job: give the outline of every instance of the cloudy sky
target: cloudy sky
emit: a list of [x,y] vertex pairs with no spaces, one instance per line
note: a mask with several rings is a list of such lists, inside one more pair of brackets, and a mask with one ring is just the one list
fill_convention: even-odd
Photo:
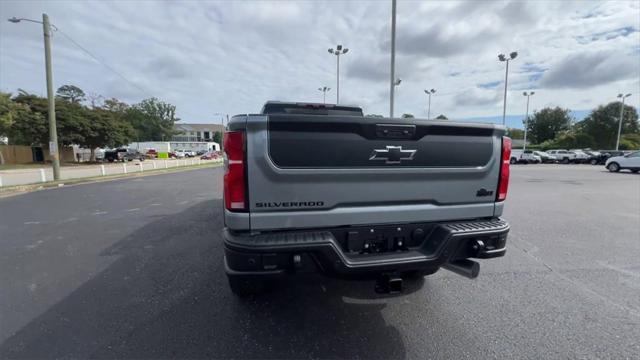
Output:
[[[351,50],[341,58],[341,102],[360,105],[369,113],[389,115],[390,1],[218,2],[188,1],[2,1],[0,5],[0,91],[14,92],[19,88],[42,95],[46,94],[41,25],[30,23],[12,24],[3,20],[13,16],[40,20],[45,11],[62,33],[53,34],[54,85],[74,84],[89,92],[134,103],[151,95],[177,105],[178,115],[187,122],[218,122],[217,114],[258,112],[265,100],[323,101],[319,86],[332,87],[327,99],[335,102],[336,58],[326,50],[340,43]],[[497,54],[518,51],[519,55],[510,65],[507,111],[511,124],[516,126],[525,110],[524,90],[534,90],[531,109],[557,105],[574,110],[578,114],[614,99],[619,92],[634,93],[627,101],[637,107],[640,103],[640,5],[638,1],[600,2],[590,1],[470,2],[398,0],[396,75],[403,80],[396,93],[396,116],[406,112],[425,118],[427,98],[422,89],[436,88],[432,101],[432,115],[441,114],[460,119],[483,117],[491,119],[501,115],[505,64],[497,60]],[[68,39],[65,34],[97,57],[104,65],[91,58]]]

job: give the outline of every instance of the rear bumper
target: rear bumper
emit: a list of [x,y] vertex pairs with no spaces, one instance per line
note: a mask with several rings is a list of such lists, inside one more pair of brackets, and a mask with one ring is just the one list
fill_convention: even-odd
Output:
[[226,228],[223,232],[225,245],[225,262],[227,274],[231,276],[273,276],[295,271],[300,255],[309,255],[323,273],[332,276],[343,277],[375,275],[387,272],[398,272],[416,270],[436,270],[449,262],[471,258],[490,258],[503,256],[506,251],[506,240],[509,229],[508,222],[498,218],[471,221],[393,225],[328,229],[313,231],[298,231],[267,233],[252,235],[244,233],[235,233]]

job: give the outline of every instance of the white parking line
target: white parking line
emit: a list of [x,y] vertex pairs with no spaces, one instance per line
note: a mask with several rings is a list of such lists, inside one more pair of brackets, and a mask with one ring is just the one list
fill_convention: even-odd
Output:
[[139,208],[133,208],[131,209],[127,209],[126,212],[131,212],[138,211],[141,209]]
[[38,221],[26,221],[28,222],[24,222],[24,226],[25,225],[40,224],[40,222]]
[[109,213],[105,211],[97,211],[91,214],[94,215],[103,215]]

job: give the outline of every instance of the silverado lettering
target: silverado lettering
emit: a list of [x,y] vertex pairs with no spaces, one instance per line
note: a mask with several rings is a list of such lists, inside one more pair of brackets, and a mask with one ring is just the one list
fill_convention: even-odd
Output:
[[259,202],[255,203],[257,208],[278,208],[280,207],[284,208],[297,207],[320,207],[324,206],[324,201],[307,201],[305,202]]

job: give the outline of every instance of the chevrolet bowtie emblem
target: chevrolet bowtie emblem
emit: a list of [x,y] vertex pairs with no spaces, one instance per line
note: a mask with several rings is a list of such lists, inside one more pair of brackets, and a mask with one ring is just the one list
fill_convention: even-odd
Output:
[[386,146],[386,149],[374,149],[370,156],[369,160],[374,160],[385,161],[386,164],[400,164],[404,160],[413,160],[415,154],[418,150],[403,150],[401,146]]

